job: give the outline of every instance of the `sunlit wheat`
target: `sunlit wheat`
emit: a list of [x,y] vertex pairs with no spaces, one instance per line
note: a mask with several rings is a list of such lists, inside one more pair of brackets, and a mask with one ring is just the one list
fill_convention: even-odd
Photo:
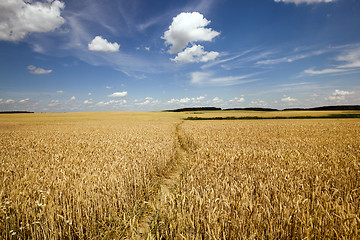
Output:
[[340,120],[264,120],[242,121],[181,121],[181,115],[170,113],[81,113],[75,114],[32,115],[26,118],[14,117],[0,117],[0,238],[39,239],[136,239],[148,237],[158,239],[306,239],[332,238],[359,239],[360,222],[360,121],[356,119]]
[[181,180],[174,192],[173,197],[159,207],[158,219],[154,227],[159,235],[169,239],[302,239],[336,238],[355,239],[359,237],[360,221],[360,122],[356,120],[269,120],[267,121],[188,121],[181,126],[183,134],[181,139],[188,148],[189,158],[183,171]]

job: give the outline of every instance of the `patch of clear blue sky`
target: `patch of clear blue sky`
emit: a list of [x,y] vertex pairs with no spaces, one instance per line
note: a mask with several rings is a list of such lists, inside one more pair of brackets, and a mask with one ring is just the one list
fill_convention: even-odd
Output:
[[[214,1],[97,1],[93,0],[79,1],[65,1],[61,15],[66,22],[54,31],[43,33],[30,33],[20,41],[0,41],[0,110],[62,111],[117,110],[156,110],[194,106],[240,107],[263,106],[280,108],[343,104],[360,104],[360,0],[338,0],[328,3],[299,4],[278,2],[272,0]],[[170,60],[177,55],[166,52],[169,48],[161,38],[172,22],[172,18],[183,12],[199,12],[212,22],[207,26],[221,34],[209,42],[195,42],[204,46],[205,51],[215,51],[220,53],[215,60],[204,63],[176,63]],[[115,53],[93,52],[88,50],[87,45],[97,35],[120,45],[120,51]],[[31,74],[27,68],[30,64],[53,72],[46,74]],[[208,77],[199,85],[191,81],[194,72],[205,73]],[[108,97],[111,93],[124,91],[129,94],[119,100]],[[24,99],[31,99],[26,106],[18,103]],[[340,66],[350,63],[354,65],[350,70]],[[236,97],[245,99],[240,102],[231,101]],[[343,91],[343,95],[336,95],[335,89]],[[3,103],[10,98],[15,102]],[[89,100],[92,104],[85,104],[84,100]],[[126,99],[126,103],[114,102]],[[77,100],[70,102],[72,95]],[[228,78],[239,78],[230,82]],[[200,101],[194,99],[204,95]],[[109,103],[102,106],[99,102]],[[347,56],[346,61],[340,56]]]

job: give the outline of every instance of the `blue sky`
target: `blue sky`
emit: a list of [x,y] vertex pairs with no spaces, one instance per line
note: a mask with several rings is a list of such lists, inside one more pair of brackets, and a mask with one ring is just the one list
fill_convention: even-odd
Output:
[[348,104],[360,104],[360,0],[244,0],[238,1],[220,0],[177,1],[103,0],[35,1],[9,0],[0,2],[0,111],[11,110],[22,110],[42,112],[95,111],[120,110],[148,111],[200,106],[213,106],[225,108],[242,107],[263,107],[282,108]]

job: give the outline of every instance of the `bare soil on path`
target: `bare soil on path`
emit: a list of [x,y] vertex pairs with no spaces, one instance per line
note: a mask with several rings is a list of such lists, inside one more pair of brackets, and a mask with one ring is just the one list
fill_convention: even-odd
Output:
[[173,198],[173,190],[180,181],[181,173],[184,168],[183,163],[189,153],[188,152],[184,144],[184,141],[181,136],[181,128],[182,122],[176,125],[175,132],[175,154],[174,159],[168,167],[168,171],[166,175],[159,180],[159,190],[158,194],[152,201],[147,203],[148,209],[144,215],[138,223],[137,234],[133,239],[155,239],[151,232],[151,222],[155,213],[163,203],[169,199]]

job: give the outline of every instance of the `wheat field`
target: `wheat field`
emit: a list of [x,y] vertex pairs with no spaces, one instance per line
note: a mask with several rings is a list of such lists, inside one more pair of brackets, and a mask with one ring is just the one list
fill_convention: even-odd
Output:
[[122,115],[94,120],[72,115],[65,116],[53,115],[31,119],[19,119],[18,123],[1,123],[0,132],[1,157],[0,168],[0,191],[1,207],[0,222],[1,238],[8,238],[12,235],[16,238],[50,239],[130,238],[136,233],[138,222],[146,208],[145,204],[157,191],[157,179],[166,172],[168,164],[173,160],[174,142],[173,130],[175,124],[171,121],[149,121],[139,118],[132,121],[124,120]]
[[360,120],[268,120],[264,121],[187,121],[182,126],[182,140],[188,154],[180,182],[174,189],[174,195],[159,208],[158,221],[161,225],[158,231],[168,239],[331,239],[359,239],[360,223]]
[[105,113],[87,113],[12,115],[0,115],[0,238],[5,239],[306,239],[332,238],[343,239],[358,239],[360,234],[360,123],[358,119],[251,120],[239,121],[182,121],[186,114],[180,113]]

